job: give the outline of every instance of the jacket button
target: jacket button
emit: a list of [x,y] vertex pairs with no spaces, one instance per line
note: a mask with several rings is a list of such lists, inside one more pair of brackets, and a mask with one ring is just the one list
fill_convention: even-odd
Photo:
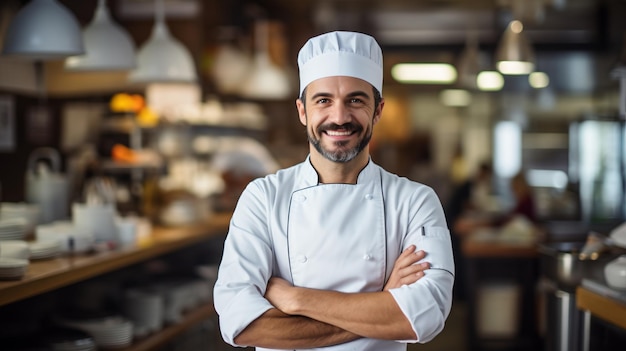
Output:
[[371,194],[366,194],[365,197],[367,200],[371,200],[375,197]]
[[295,201],[301,202],[305,202],[306,200],[306,196],[302,195],[297,195],[295,199],[297,200]]
[[297,257],[297,261],[301,263],[305,263],[307,261],[307,257],[304,255],[298,255]]
[[371,260],[371,256],[369,254],[365,254],[363,257],[363,259],[367,261]]

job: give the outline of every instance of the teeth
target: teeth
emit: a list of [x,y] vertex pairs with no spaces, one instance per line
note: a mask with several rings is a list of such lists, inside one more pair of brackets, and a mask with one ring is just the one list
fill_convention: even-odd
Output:
[[327,134],[331,136],[347,136],[351,134],[351,132],[349,131],[327,131]]

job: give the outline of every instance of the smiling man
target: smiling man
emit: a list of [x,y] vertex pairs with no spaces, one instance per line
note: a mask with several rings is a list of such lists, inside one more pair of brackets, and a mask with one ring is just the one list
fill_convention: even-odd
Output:
[[406,350],[406,343],[431,341],[443,328],[451,307],[454,270],[450,236],[439,199],[430,187],[387,172],[370,159],[369,146],[374,126],[381,118],[384,105],[382,94],[382,52],[373,37],[364,34],[351,32],[331,32],[310,39],[299,52],[300,98],[295,101],[299,118],[306,129],[311,152],[304,162],[251,182],[242,194],[233,214],[215,287],[214,299],[223,339],[234,346],[254,346],[259,350],[307,349],[377,351]]

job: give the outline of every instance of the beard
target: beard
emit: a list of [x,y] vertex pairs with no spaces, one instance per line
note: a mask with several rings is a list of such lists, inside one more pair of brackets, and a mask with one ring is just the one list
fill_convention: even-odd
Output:
[[[372,129],[368,128],[365,135],[362,138],[355,146],[351,148],[346,145],[350,142],[348,141],[344,141],[332,142],[336,149],[330,150],[321,145],[321,138],[316,138],[314,134],[307,129],[307,137],[309,141],[320,154],[327,159],[334,162],[346,163],[354,159],[369,143],[372,137]],[[319,126],[316,131],[318,135],[322,135],[324,131],[331,130],[336,130],[349,131],[359,133],[363,132],[363,127],[353,123],[349,123],[342,125],[332,123]]]

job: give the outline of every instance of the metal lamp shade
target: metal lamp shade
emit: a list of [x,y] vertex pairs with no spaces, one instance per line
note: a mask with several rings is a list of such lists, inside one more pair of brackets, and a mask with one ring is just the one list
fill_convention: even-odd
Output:
[[97,71],[120,70],[130,70],[136,66],[135,46],[129,34],[120,26],[111,20],[108,10],[104,4],[104,0],[99,0],[98,6],[92,21],[83,31],[83,38],[86,51],[86,55],[73,56],[66,59],[65,64],[65,69],[73,71]]
[[80,26],[78,22],[70,11],[55,0],[33,0],[17,13],[7,30],[2,54],[9,55],[31,60],[49,60],[60,59],[70,56],[84,54],[84,49]]
[[534,70],[534,62],[535,60],[534,53],[529,42],[523,34],[523,26],[520,21],[514,20],[507,27],[497,48],[496,55],[496,63],[499,71],[503,74],[515,75],[528,74]]
[[194,62],[192,57],[183,44],[171,36],[165,23],[161,21],[157,21],[154,27],[150,38],[140,49],[137,56],[137,68],[131,72],[129,81],[139,83],[164,82],[195,82],[197,78]]

